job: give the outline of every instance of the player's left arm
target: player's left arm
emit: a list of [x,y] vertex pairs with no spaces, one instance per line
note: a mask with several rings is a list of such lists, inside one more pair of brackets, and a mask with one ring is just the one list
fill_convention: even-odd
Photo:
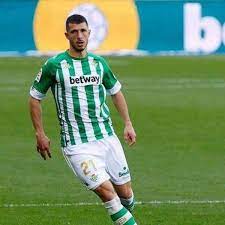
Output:
[[105,86],[107,94],[111,96],[114,104],[116,108],[124,122],[125,126],[124,131],[124,137],[125,141],[129,144],[129,146],[133,145],[136,141],[136,134],[135,132],[129,115],[128,108],[125,98],[122,92],[121,91],[121,85],[107,63],[103,58],[102,62],[104,69],[103,85]]
[[120,91],[119,90],[116,94],[112,95],[111,94],[112,100],[116,108],[124,122],[125,126],[124,131],[124,138],[126,142],[127,142],[129,146],[132,146],[136,141],[136,134],[131,121],[130,118],[127,104],[124,96],[122,92]]

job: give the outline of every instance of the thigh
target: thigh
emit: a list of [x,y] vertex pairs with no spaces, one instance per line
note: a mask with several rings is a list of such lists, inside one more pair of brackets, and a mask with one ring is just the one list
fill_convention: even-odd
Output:
[[97,148],[100,152],[100,146],[94,144],[96,143],[90,143],[90,150],[88,150],[85,154],[84,152],[71,155],[64,155],[66,159],[66,160],[76,176],[86,185],[88,189],[92,189],[93,190],[95,189],[104,182],[110,179],[109,175],[107,174],[106,169],[105,161],[103,151],[102,154],[95,154],[95,149],[97,152]]
[[106,161],[107,171],[113,184],[118,185],[122,185],[127,183],[131,181],[130,173],[126,158],[121,144],[119,140],[116,136],[112,136],[107,140],[108,142],[109,149],[107,153],[107,159]]

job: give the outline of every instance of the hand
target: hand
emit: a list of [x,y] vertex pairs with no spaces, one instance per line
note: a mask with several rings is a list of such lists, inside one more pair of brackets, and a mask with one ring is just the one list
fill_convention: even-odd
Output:
[[124,138],[126,143],[130,146],[131,146],[136,143],[136,134],[133,127],[131,122],[129,121],[127,122],[126,122],[124,130]]
[[40,155],[41,155],[44,160],[48,159],[47,158],[47,155],[50,159],[51,158],[50,145],[50,141],[48,137],[44,134],[36,134],[37,146],[37,150]]

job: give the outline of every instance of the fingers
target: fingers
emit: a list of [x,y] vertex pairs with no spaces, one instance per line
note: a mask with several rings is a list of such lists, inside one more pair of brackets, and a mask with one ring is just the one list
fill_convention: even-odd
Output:
[[47,154],[50,159],[51,157],[51,153],[49,147],[50,149],[50,139],[48,142],[48,147],[46,149]]
[[48,157],[51,158],[51,154],[50,150],[46,150]]
[[46,155],[45,151],[40,151],[40,154],[45,161],[46,159]]
[[127,134],[125,135],[124,136],[125,142],[130,146],[134,145],[136,142],[136,136],[135,135]]
[[136,137],[134,136],[129,136],[129,140],[128,145],[131,146],[135,144],[136,142]]
[[128,142],[129,138],[127,134],[124,134],[124,139],[126,143]]
[[41,148],[37,146],[37,150],[38,152],[45,161],[47,159],[47,155],[50,159],[51,157],[51,153],[49,149],[41,149]]
[[50,142],[49,138],[45,135],[41,134],[43,135],[38,135],[36,136],[37,140],[36,147],[37,145],[37,150],[38,152],[45,161],[47,158],[51,158],[50,146]]
[[125,142],[129,145],[130,139],[129,140],[129,135],[127,134],[125,134],[124,137]]
[[125,125],[124,134],[124,138],[127,144],[130,146],[134,145],[136,142],[136,134],[134,130],[134,128],[133,128],[131,123]]

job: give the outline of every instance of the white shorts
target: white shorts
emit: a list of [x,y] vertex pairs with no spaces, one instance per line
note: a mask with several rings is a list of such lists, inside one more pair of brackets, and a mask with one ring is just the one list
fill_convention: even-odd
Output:
[[90,142],[79,145],[75,145],[63,148],[63,153],[68,164],[71,168],[75,174],[88,188],[93,190],[95,189],[104,182],[108,180],[111,180],[113,184],[120,185],[127,183],[131,180],[128,165],[124,153],[123,149],[119,140],[116,135],[113,135],[100,140]]

